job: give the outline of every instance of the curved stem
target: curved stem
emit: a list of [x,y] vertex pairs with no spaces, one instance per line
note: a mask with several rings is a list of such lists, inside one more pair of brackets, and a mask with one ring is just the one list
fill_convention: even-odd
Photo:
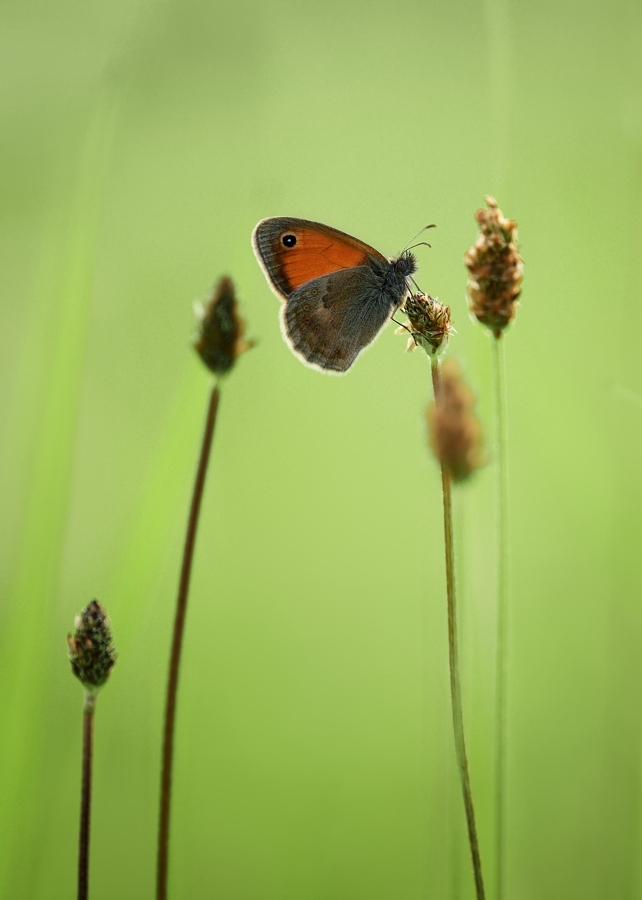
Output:
[[93,744],[93,725],[96,696],[85,692],[83,711],[83,739],[82,762],[80,827],[79,836],[78,889],[78,900],[87,900],[88,896],[91,799]]
[[496,839],[495,843],[496,863],[497,900],[504,900],[506,762],[507,673],[508,661],[507,645],[508,613],[508,523],[507,517],[508,489],[506,447],[506,401],[505,370],[502,338],[501,334],[493,339],[493,358],[495,399],[495,437],[497,468],[496,487],[497,491],[496,506],[498,537],[498,573],[496,635],[496,760],[495,781],[496,785],[495,802]]
[[169,836],[174,738],[178,681],[188,595],[197,526],[220,395],[219,388],[215,384],[211,392],[187,527],[178,592],[168,678],[165,716],[161,782],[157,866],[157,900],[166,900],[169,856]]
[[[454,740],[465,810],[470,851],[472,861],[477,900],[485,900],[485,895],[481,862],[465,743],[458,651],[455,568],[454,561],[454,545],[452,515],[451,477],[443,463],[441,467],[444,522],[446,576],[450,681]],[[432,360],[432,378],[436,404],[440,402],[440,375],[438,361]]]

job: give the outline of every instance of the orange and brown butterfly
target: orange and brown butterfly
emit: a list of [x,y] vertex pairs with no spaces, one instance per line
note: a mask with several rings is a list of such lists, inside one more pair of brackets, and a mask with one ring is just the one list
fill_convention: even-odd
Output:
[[361,351],[371,343],[411,291],[407,280],[417,269],[415,257],[407,251],[389,260],[376,250],[358,239],[321,223],[291,217],[273,217],[260,220],[251,236],[254,252],[274,293],[284,301],[281,311],[282,332],[291,349],[304,363],[325,372],[342,373],[350,368]]

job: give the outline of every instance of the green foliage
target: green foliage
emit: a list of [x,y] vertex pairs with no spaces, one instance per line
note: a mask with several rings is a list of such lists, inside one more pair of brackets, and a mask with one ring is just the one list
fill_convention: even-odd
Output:
[[[91,900],[153,897],[163,695],[182,539],[208,389],[208,376],[191,348],[193,305],[224,272],[233,276],[249,332],[259,342],[225,384],[197,546],[178,713],[171,881],[174,898],[424,900],[472,896],[461,802],[452,755],[438,471],[425,445],[422,412],[431,390],[428,360],[386,329],[344,379],[305,370],[280,339],[277,302],[251,253],[250,230],[265,215],[295,215],[325,221],[393,255],[428,221],[432,249],[419,248],[419,286],[451,307],[455,329],[449,352],[460,357],[489,435],[492,395],[489,339],[466,312],[464,253],[477,235],[473,214],[489,193],[518,225],[526,272],[518,320],[506,336],[510,472],[511,596],[507,895],[522,900],[593,900],[640,897],[639,832],[642,482],[638,470],[642,431],[639,262],[642,114],[639,7],[625,3],[378,2],[80,3],[7,6],[0,59],[11,94],[2,107],[1,328],[2,509],[0,639],[0,898],[35,900],[74,896],[81,728],[78,695],[61,648],[75,612],[93,595],[105,603],[118,639],[119,670],[100,702],[95,731]],[[464,704],[480,838],[492,893],[494,554],[493,469],[490,465],[456,496]]]

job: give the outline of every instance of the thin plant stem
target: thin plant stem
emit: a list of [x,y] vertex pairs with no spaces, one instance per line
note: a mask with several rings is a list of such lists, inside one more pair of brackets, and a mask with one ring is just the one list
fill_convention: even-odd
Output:
[[188,520],[178,592],[168,678],[164,730],[161,780],[157,864],[157,900],[166,900],[167,892],[172,771],[177,694],[182,645],[192,564],[199,514],[219,401],[220,391],[215,383],[211,391],[201,449]]
[[[464,803],[477,900],[485,900],[485,895],[481,862],[465,743],[458,651],[455,568],[454,559],[454,541],[453,534],[451,476],[443,463],[441,469],[444,519],[445,554],[447,598],[450,684],[455,748]],[[440,403],[440,374],[438,361],[433,358],[431,368],[434,393],[436,403]]]
[[84,699],[83,712],[83,735],[80,820],[79,840],[78,875],[78,900],[87,900],[88,896],[91,799],[93,744],[93,725],[96,696],[86,690]]
[[496,627],[496,720],[495,823],[496,837],[495,841],[497,900],[503,900],[505,884],[505,826],[507,735],[506,723],[507,715],[507,678],[508,660],[507,637],[509,612],[508,607],[508,528],[507,511],[508,499],[505,368],[502,336],[492,337],[493,347],[496,458],[497,464],[496,489],[496,505],[498,548],[498,571]]

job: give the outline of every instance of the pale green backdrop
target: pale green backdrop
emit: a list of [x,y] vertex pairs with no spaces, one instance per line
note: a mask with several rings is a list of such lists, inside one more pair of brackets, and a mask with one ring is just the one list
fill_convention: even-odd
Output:
[[[640,766],[642,356],[641,351],[642,9],[631,0],[485,0],[273,2],[7,1],[0,12],[1,132],[0,510],[0,896],[9,900],[71,898],[75,892],[82,693],[68,670],[65,637],[78,610],[96,595],[110,612],[120,660],[97,706],[91,896],[94,900],[152,898],[163,692],[183,532],[209,380],[191,349],[192,305],[223,272],[234,276],[256,348],[239,362],[223,393],[195,561],[179,706],[171,879],[174,900],[468,900],[473,896],[459,791],[454,772],[448,688],[439,475],[425,444],[422,412],[429,395],[429,366],[390,326],[344,379],[306,370],[280,339],[277,305],[250,250],[250,230],[265,215],[321,219],[393,255],[430,221],[432,249],[419,248],[419,285],[452,307],[457,332],[450,345],[474,387],[493,460],[490,341],[466,314],[464,252],[475,238],[474,212],[488,193],[518,222],[525,269],[522,309],[506,341],[510,439],[511,601],[507,883],[509,900],[631,900],[642,897]],[[493,896],[494,473],[491,465],[456,496],[464,687],[470,762],[489,897]]]

